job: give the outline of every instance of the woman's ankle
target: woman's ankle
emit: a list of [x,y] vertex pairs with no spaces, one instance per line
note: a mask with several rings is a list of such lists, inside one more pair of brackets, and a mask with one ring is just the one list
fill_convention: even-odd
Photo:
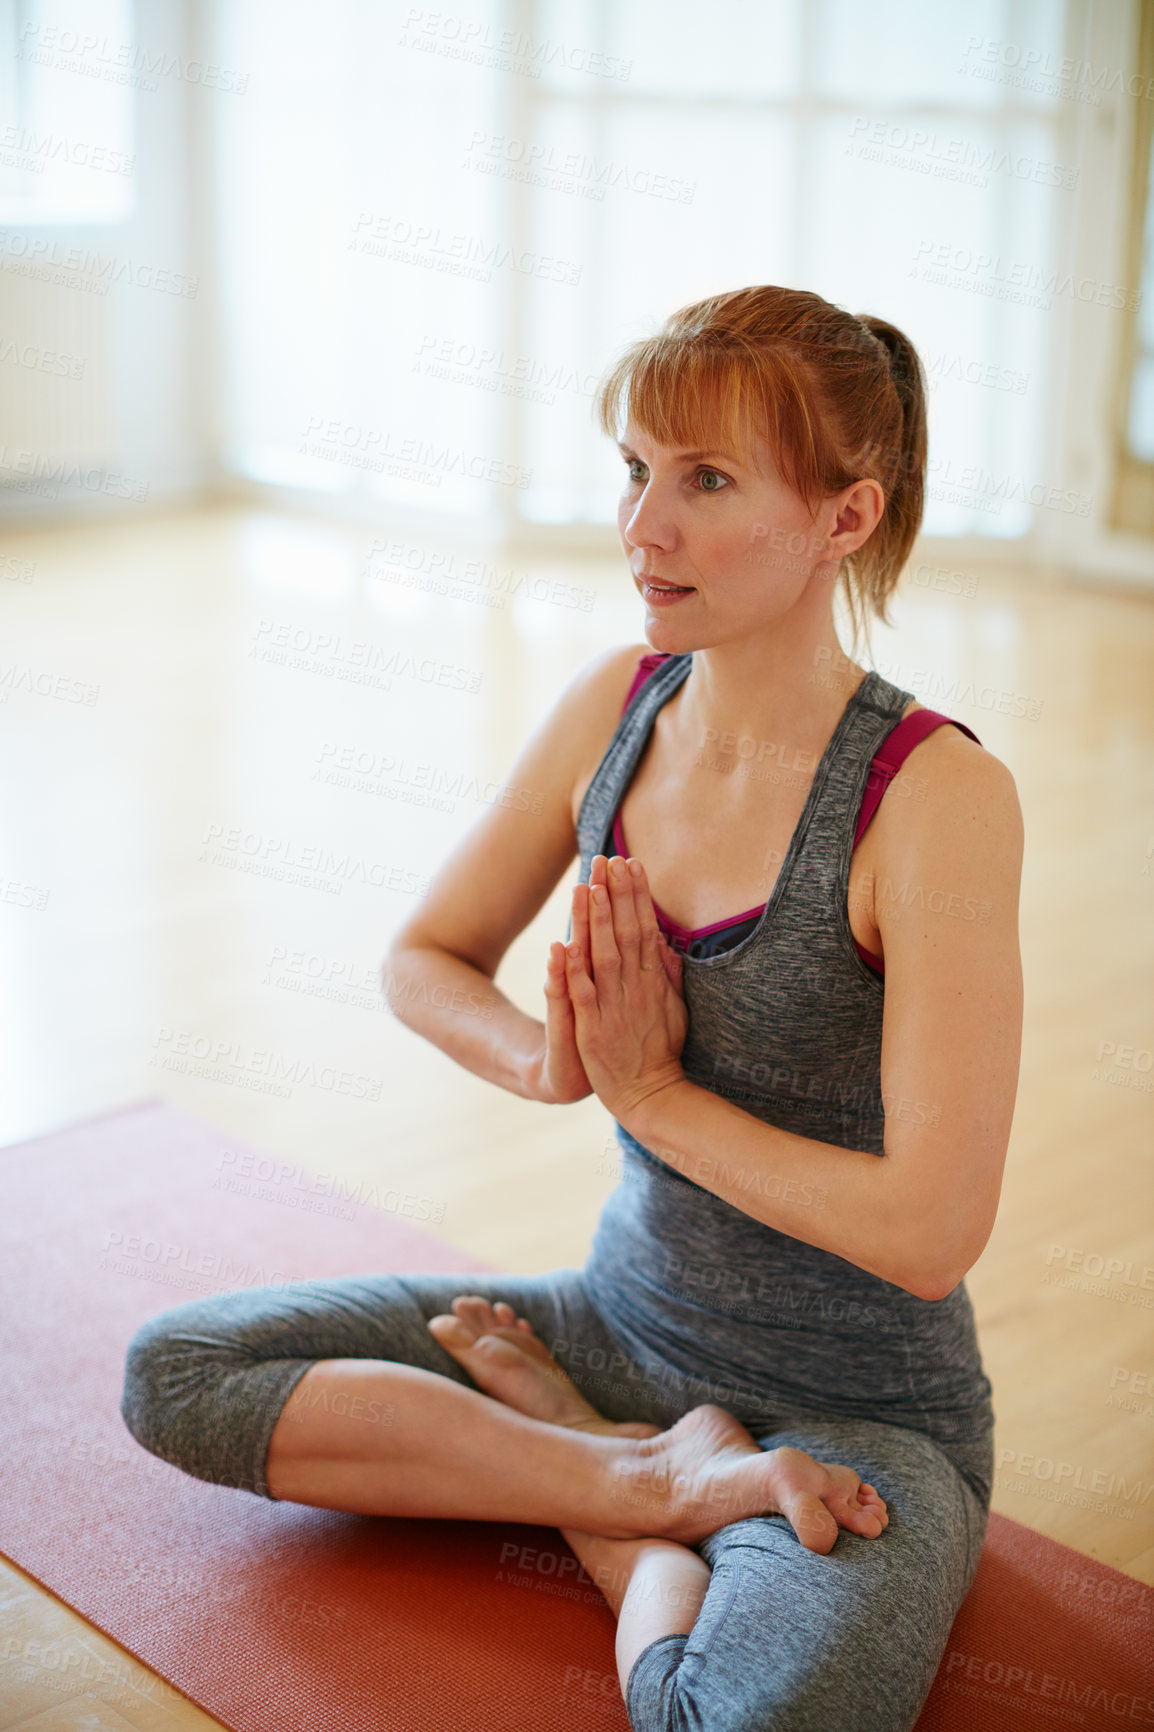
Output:
[[576,1554],[589,1578],[604,1596],[618,1620],[615,1655],[623,1698],[631,1671],[639,1655],[655,1641],[691,1634],[710,1585],[711,1569],[692,1549],[669,1540],[647,1537],[624,1541],[610,1540],[571,1529],[562,1529],[563,1536]]
[[684,1633],[693,1627],[711,1574],[709,1566],[697,1553],[679,1543],[648,1535],[621,1540],[563,1527],[560,1531],[595,1586],[600,1590],[616,1616],[634,1613],[646,1604],[657,1611],[658,1621],[669,1621],[668,1633]]

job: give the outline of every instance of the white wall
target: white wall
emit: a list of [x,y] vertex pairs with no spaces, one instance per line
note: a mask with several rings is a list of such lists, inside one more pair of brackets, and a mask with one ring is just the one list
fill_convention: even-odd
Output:
[[[135,41],[109,35],[76,52],[60,27],[61,7],[41,7],[35,31],[20,44],[45,55],[66,102],[71,88],[84,93],[94,76],[135,78],[134,211],[121,221],[31,221],[11,204],[0,206],[0,334],[80,361],[84,372],[77,381],[9,365],[0,375],[0,514],[5,520],[128,512],[199,492],[217,473],[207,436],[212,284],[206,274],[201,222],[204,181],[194,164],[212,103],[244,98],[205,90],[196,57],[197,7],[186,0],[139,0]],[[83,285],[108,283],[106,295]]]
[[1078,286],[1056,306],[1053,352],[1054,408],[1050,438],[1049,467],[1063,486],[1092,497],[1090,516],[1062,519],[1055,513],[1042,513],[1031,548],[1037,558],[1084,579],[1114,581],[1154,588],[1154,545],[1149,538],[1112,531],[1107,522],[1113,488],[1122,316],[1110,306],[1111,291],[1125,290],[1130,209],[1129,194],[1138,103],[1152,98],[1117,85],[1138,85],[1139,0],[1101,6],[1080,0],[1072,21],[1069,52],[1109,74],[1099,103],[1071,104],[1070,149],[1081,170],[1083,190],[1065,238],[1064,263]]

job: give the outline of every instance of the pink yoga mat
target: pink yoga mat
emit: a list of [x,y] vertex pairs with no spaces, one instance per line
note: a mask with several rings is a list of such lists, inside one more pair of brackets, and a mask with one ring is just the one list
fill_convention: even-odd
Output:
[[[614,1668],[614,1619],[555,1531],[520,1525],[370,1519],[276,1503],[193,1480],[141,1450],[123,1427],[118,1408],[125,1344],[143,1319],[201,1293],[274,1281],[382,1271],[486,1271],[488,1266],[440,1243],[412,1220],[436,1215],[435,1204],[385,1188],[361,1201],[159,1102],[151,1102],[1,1151],[0,1286],[2,1293],[0,1447],[6,1494],[0,1502],[0,1551],[236,1732],[566,1732],[628,1728]],[[1154,1725],[1154,1591],[1001,1517],[993,1518],[977,1581],[960,1613],[918,1732],[981,1732],[1057,1720],[1088,1728]],[[21,1660],[0,1642],[0,1691]]]

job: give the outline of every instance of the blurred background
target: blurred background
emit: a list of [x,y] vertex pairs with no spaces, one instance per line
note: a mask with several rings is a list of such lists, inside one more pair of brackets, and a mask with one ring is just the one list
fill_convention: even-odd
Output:
[[[575,669],[608,645],[644,640],[644,620],[613,527],[621,460],[592,421],[596,382],[623,346],[691,300],[753,282],[787,283],[900,325],[920,348],[930,384],[930,467],[924,534],[865,663],[970,726],[1016,775],[1028,829],[1022,926],[1027,995],[1022,1081],[999,1226],[969,1280],[998,1406],[1002,1459],[995,1507],[1154,1583],[1154,1419],[1146,1299],[1154,1299],[1151,1199],[1154,539],[1154,6],[1138,0],[976,0],[962,12],[916,0],[633,1],[465,0],[457,13],[380,0],[0,0],[0,595],[2,1138],[7,1144],[157,1094],[288,1162],[337,1175],[362,1211],[415,1194],[443,1237],[513,1271],[580,1263],[617,1166],[608,1117],[595,1100],[551,1110],[483,1084],[389,1015],[378,982],[387,942],[456,840],[496,796],[521,743]],[[1096,1513],[1063,1500],[1021,1463],[1039,1454],[1141,1479],[1143,1495]],[[538,1015],[548,942],[566,929],[567,881],[501,964],[502,990]]]

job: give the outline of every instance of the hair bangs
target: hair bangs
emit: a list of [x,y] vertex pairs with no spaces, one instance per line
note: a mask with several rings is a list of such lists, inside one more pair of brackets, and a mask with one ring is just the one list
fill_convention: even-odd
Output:
[[773,462],[779,463],[780,440],[774,436],[776,419],[765,399],[765,356],[681,337],[657,336],[633,347],[612,371],[601,390],[598,405],[602,430],[621,440],[628,424],[659,445],[677,449],[703,450],[717,457],[732,456],[754,473],[765,473],[758,451],[759,440],[768,434]]

